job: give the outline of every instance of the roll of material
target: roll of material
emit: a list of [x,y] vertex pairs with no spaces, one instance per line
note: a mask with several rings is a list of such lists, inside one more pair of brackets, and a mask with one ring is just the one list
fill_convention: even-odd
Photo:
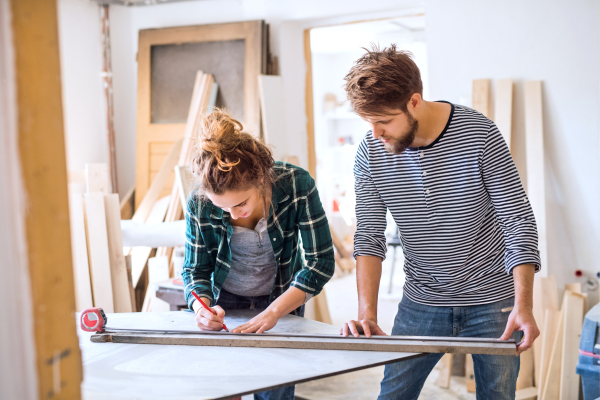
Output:
[[123,237],[123,247],[129,247],[144,246],[153,248],[164,247],[176,247],[185,245],[186,229],[186,220],[181,220],[172,222],[149,224],[141,223],[137,223],[131,220],[121,220],[121,226]]

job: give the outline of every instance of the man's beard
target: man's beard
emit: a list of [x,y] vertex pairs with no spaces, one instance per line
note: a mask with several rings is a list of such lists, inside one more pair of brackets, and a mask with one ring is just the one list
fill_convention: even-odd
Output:
[[418,129],[418,121],[409,113],[407,113],[407,117],[409,124],[409,129],[400,139],[390,138],[389,143],[384,143],[385,150],[391,153],[398,155],[404,152],[411,145],[414,140],[416,133]]

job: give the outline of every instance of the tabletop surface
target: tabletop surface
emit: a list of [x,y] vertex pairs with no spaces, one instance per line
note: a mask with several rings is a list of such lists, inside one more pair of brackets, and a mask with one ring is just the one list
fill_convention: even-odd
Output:
[[[414,353],[254,348],[104,343],[90,343],[91,333],[79,331],[80,343],[83,359],[84,377],[82,388],[84,399],[218,399],[247,394],[325,377],[419,356]],[[194,314],[190,312],[176,311],[172,312],[108,314],[107,328],[175,330],[195,330]],[[288,315],[281,318],[271,333],[336,334],[340,331],[338,327],[294,316]],[[228,310],[225,319],[225,324],[231,329],[245,322],[261,310]]]

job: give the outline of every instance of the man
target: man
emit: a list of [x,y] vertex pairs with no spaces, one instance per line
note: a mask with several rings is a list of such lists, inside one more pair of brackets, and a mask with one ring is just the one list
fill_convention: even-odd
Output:
[[[341,335],[386,335],[377,324],[377,300],[383,260],[386,253],[386,210],[390,211],[398,227],[404,253],[406,281],[391,335],[482,337],[518,340],[518,354],[531,347],[539,333],[532,311],[533,276],[540,268],[535,220],[508,148],[495,124],[481,114],[469,108],[444,102],[423,101],[420,73],[408,52],[399,51],[393,46],[381,50],[376,47],[357,60],[346,77],[345,90],[355,112],[371,125],[372,129],[359,146],[354,166],[356,197],[357,227],[354,247],[359,300],[358,321],[349,321],[341,330]],[[477,399],[514,399],[520,357],[508,356],[473,355]],[[417,399],[426,378],[443,354],[430,355],[386,366],[379,399]]]

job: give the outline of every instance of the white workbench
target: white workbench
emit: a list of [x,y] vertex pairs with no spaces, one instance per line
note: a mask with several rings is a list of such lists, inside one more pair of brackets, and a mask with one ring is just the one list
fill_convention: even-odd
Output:
[[[82,385],[83,400],[98,399],[223,399],[349,372],[419,356],[422,354],[377,352],[220,347],[107,343],[90,343],[90,334],[80,330],[79,334],[83,360],[84,378]],[[196,330],[193,313],[181,312],[107,314],[108,320],[107,328]],[[338,334],[339,327],[289,315],[282,318],[272,332],[314,334]],[[227,312],[225,322],[230,330],[250,319],[258,310],[232,310]]]

